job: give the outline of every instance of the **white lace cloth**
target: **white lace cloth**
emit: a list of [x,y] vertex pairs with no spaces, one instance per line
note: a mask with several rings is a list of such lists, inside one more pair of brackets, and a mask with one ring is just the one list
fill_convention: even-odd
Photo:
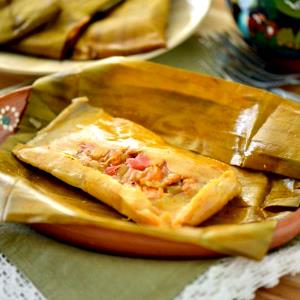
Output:
[[[222,260],[216,265],[210,268],[189,285],[174,300],[249,300],[254,298],[256,290],[261,287],[272,287],[279,283],[279,278],[285,275],[300,273],[300,236],[287,246],[265,257],[262,261],[258,262],[240,257],[236,258],[227,258]],[[29,280],[14,266],[2,255],[0,255],[0,300],[43,300],[45,299]]]
[[263,287],[269,288],[278,284],[280,277],[289,274],[293,275],[300,272],[300,236],[287,246],[266,256],[263,260],[259,262],[240,257],[223,259],[220,263],[210,268],[204,273],[198,277],[195,281],[186,287],[176,299],[177,300],[249,300],[255,298],[255,292],[258,288]]
[[0,300],[43,300],[45,299],[30,281],[14,266],[7,260],[5,256],[0,254]]

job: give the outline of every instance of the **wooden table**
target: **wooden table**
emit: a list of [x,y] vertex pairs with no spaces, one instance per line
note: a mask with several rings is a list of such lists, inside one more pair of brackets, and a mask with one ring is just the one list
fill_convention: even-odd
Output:
[[[295,276],[286,276],[281,279],[279,284],[275,287],[270,289],[265,289],[263,288],[258,290],[256,296],[255,300],[295,300],[300,299],[300,274]],[[225,4],[225,0],[213,0],[212,7],[208,15],[202,23],[198,32],[206,34],[210,32],[222,31],[222,30],[230,28],[236,31],[236,27],[230,14]],[[0,73],[0,89],[5,87],[23,82],[32,79],[36,78],[33,76],[19,75],[15,75]],[[300,87],[290,88],[290,90],[296,91],[300,91]]]

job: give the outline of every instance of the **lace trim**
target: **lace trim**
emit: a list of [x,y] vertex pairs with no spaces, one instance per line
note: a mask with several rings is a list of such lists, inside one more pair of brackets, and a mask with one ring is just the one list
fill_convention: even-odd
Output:
[[19,271],[18,271],[16,267],[11,264],[3,254],[0,254],[0,299],[3,300],[43,300],[45,299],[40,293],[26,277]]
[[235,258],[226,258],[221,260],[220,263],[210,268],[189,285],[177,296],[175,300],[249,300],[255,298],[255,291],[259,288],[264,287],[269,288],[278,284],[280,277],[289,274],[294,275],[300,272],[300,237],[299,237],[283,248],[266,256],[263,260],[258,262],[241,257]]

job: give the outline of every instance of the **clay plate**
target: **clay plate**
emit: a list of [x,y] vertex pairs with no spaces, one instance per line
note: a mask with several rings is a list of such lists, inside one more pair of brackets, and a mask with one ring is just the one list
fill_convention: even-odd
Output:
[[[82,225],[73,225],[45,224],[37,223],[31,225],[34,229],[58,240],[81,247],[99,251],[132,256],[166,258],[205,258],[221,256],[223,255],[200,246],[188,243],[172,241],[136,233],[131,233],[94,226]],[[9,135],[12,134],[26,106],[31,87],[26,87],[0,97],[0,143]],[[275,230],[270,248],[270,250],[278,247],[284,245],[300,233],[300,208],[292,213],[284,219],[279,221]]]

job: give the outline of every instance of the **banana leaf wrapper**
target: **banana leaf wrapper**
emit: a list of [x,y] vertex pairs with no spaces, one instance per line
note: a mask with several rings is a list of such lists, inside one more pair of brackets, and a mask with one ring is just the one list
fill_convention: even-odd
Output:
[[[48,122],[39,121],[42,127],[49,122],[64,108],[69,104],[72,98],[86,95],[91,98],[91,103],[96,106],[100,106],[113,115],[126,118],[141,124],[159,134],[170,144],[202,154],[241,167],[249,167],[248,162],[262,154],[255,151],[247,153],[247,145],[253,145],[258,134],[268,122],[268,118],[283,107],[289,107],[295,111],[286,122],[291,122],[292,130],[284,130],[281,134],[285,134],[284,138],[276,139],[277,133],[281,131],[281,123],[273,123],[276,128],[276,135],[270,130],[270,138],[273,138],[274,149],[271,158],[276,164],[263,164],[251,165],[253,169],[280,173],[284,175],[299,178],[299,171],[292,163],[298,164],[299,156],[295,154],[291,160],[287,158],[287,153],[294,153],[298,148],[296,143],[289,143],[289,139],[294,140],[295,136],[297,120],[293,123],[299,111],[299,105],[267,92],[239,84],[226,81],[219,79],[147,62],[140,62],[132,60],[111,59],[106,63],[102,62],[86,69],[70,73],[59,74],[46,77],[35,82],[31,96],[31,101],[40,100],[51,109],[53,113],[48,115]],[[299,206],[300,199],[298,190],[299,180],[237,168],[239,179],[243,186],[241,197],[235,201],[236,213],[240,211],[239,218],[227,218],[228,223],[245,223],[259,219],[263,215],[267,217],[281,217],[281,212],[269,215],[268,209],[276,206],[284,210],[288,207],[292,210]],[[285,184],[275,184],[272,182],[291,182],[288,190]],[[270,151],[270,144],[265,143],[265,147],[261,151]],[[20,125],[25,128],[32,125],[25,122]],[[279,152],[278,148],[285,150]],[[293,168],[289,169],[290,164]]]
[[94,59],[112,56],[119,56],[128,55],[145,52],[159,48],[166,47],[166,31],[170,1],[168,0],[128,0],[119,6],[109,15],[105,18],[90,25],[84,34],[80,38],[74,49],[73,59],[78,60]]
[[11,47],[12,49],[23,53],[56,59],[62,59],[69,52],[81,33],[89,23],[94,15],[97,13],[104,12],[108,10],[121,1],[122,0],[58,0],[61,8],[61,12],[57,19],[47,25],[36,32],[15,43]]
[[50,21],[58,15],[60,8],[58,0],[34,0],[30,1],[24,0],[14,0],[10,1],[0,1],[0,45],[22,37],[31,32],[42,25]]
[[300,179],[300,146],[299,142],[300,132],[300,104],[286,100],[276,95],[265,91],[228,81],[148,62],[118,59],[111,59],[104,63],[97,63],[88,68],[68,73],[52,75],[39,80],[33,85],[33,91],[31,98],[40,97],[44,103],[48,105],[57,104],[54,112],[58,112],[69,104],[71,99],[82,96],[86,96],[92,100],[91,104],[101,107],[111,114],[134,121],[159,134],[169,143],[236,166],[275,173],[293,178]]

